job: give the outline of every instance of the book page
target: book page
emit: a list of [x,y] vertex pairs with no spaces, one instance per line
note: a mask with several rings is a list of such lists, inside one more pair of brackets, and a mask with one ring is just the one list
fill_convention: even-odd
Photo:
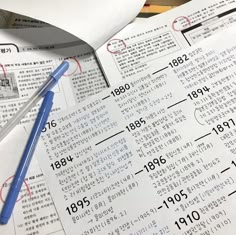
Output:
[[7,23],[7,28],[19,28],[36,27],[49,27],[50,25],[46,23],[36,19],[28,17],[27,16],[14,13],[12,13],[10,18],[9,19]]
[[236,18],[235,14],[236,10],[236,0],[199,0],[197,1],[192,1],[167,12],[147,19],[139,25],[129,25],[119,33],[109,40],[101,47],[96,52],[109,84],[113,85],[120,80],[128,78],[134,74],[137,74],[152,65],[151,64],[160,62],[165,56],[193,45],[206,38],[232,25],[236,22]]
[[101,0],[97,1],[91,0],[70,0],[68,3],[63,0],[54,1],[40,0],[42,1],[20,0],[16,1],[12,0],[1,1],[0,8],[43,21],[62,29],[78,37],[82,40],[86,42],[94,48],[97,48],[119,31],[134,19],[141,9],[145,2],[145,0],[137,0],[133,1],[121,0]]
[[1,10],[0,8],[0,25],[1,29],[3,26],[5,28],[7,25],[9,19],[11,15],[11,13],[7,11]]
[[[191,234],[226,235],[234,235],[236,227],[236,215],[235,208],[236,184],[235,141],[236,131],[235,72],[236,44],[235,40],[236,30],[232,29],[209,38],[187,50],[175,53],[142,73],[120,83],[66,111],[51,117],[42,136],[45,153],[38,159],[47,178],[47,182],[66,234],[77,235],[150,234],[161,234],[184,235]],[[55,123],[54,128],[49,127],[51,121]]]

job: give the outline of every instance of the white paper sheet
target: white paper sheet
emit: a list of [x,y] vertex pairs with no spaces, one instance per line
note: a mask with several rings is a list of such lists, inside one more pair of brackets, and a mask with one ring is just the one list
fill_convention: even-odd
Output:
[[126,235],[149,234],[182,235],[192,234],[223,235],[221,234],[234,235],[236,227],[236,164],[235,160],[236,148],[236,102],[235,95],[236,85],[235,81],[236,55],[236,29],[232,29],[207,39],[187,50],[177,52],[145,71],[103,92],[60,114],[56,114],[52,118],[56,124],[55,128],[48,129],[42,136],[46,151],[39,160],[47,179],[51,193],[66,233],[70,235],[108,235],[119,234]]
[[48,23],[54,25],[71,33],[83,40],[96,49],[112,36],[134,19],[141,9],[145,2],[145,0],[102,0],[97,1],[91,0],[71,0],[66,2],[63,0],[51,1],[43,0],[39,1],[21,0],[16,1],[12,0],[5,1],[1,0],[0,3],[0,7],[3,9],[25,15]]
[[[77,45],[86,44],[75,36],[60,29],[55,27],[45,27],[43,28],[32,28],[12,29],[6,28],[8,29],[0,29],[0,51],[1,55],[12,53],[24,52],[28,52],[33,51],[36,53],[40,50],[57,49],[68,48]],[[12,50],[5,53],[7,47]]]

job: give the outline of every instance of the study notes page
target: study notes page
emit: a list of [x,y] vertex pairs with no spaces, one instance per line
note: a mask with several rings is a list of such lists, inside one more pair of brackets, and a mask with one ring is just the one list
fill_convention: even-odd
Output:
[[[38,159],[47,179],[50,191],[66,234],[75,235],[149,234],[169,234],[174,235],[201,234],[234,235],[236,227],[236,183],[236,165],[235,158],[236,148],[235,83],[236,33],[235,28],[209,38],[192,47],[174,54],[139,74],[118,84],[66,111],[51,117],[42,136],[45,153]],[[52,121],[55,125],[52,129]]]
[[121,80],[126,79],[135,74],[137,74],[150,66],[151,64],[160,62],[165,57],[184,48],[191,46],[204,39],[218,32],[235,24],[236,0],[199,0],[197,1],[191,1],[185,4],[167,12],[147,19],[139,24],[130,24],[124,29],[109,40],[101,47],[96,52],[109,84],[112,85]]

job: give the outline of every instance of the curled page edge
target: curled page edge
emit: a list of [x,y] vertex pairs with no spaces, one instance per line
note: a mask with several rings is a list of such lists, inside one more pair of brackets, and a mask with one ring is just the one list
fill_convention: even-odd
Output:
[[43,21],[62,29],[76,36],[90,45],[96,50],[110,38],[133,20],[140,11],[146,0],[103,0],[96,1],[92,0],[70,0],[69,3],[63,0],[59,0],[56,2],[44,0],[39,1],[25,0],[13,1],[15,0],[10,0],[6,1],[0,1],[0,7],[1,9],[24,15]]

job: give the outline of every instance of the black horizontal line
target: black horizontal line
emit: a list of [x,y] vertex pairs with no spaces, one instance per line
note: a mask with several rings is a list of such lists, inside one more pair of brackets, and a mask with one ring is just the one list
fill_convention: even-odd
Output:
[[236,193],[236,191],[231,192],[233,193],[228,194],[228,196],[231,196],[232,194]]
[[159,206],[158,209],[161,209],[162,207],[163,206]]
[[165,67],[151,74],[153,75],[164,70],[168,68],[168,66]]
[[174,106],[187,100],[188,99],[183,99],[185,100],[182,100],[172,105],[167,108],[168,109]]
[[223,173],[231,168],[229,167],[224,170],[220,172]]
[[219,19],[220,18],[224,16],[227,15],[236,11],[236,8],[232,8],[234,9],[231,9],[218,15]]
[[203,25],[200,23],[199,23],[193,26],[188,28],[181,31],[182,33],[183,34],[187,32],[197,28]]
[[211,134],[212,133],[209,133],[205,135],[200,137],[194,141],[197,141]]
[[141,170],[137,172],[136,171],[135,175],[140,173],[144,170]]
[[115,136],[124,132],[124,131],[125,130],[121,131],[103,140],[95,144],[96,145],[98,145],[107,140]]
[[104,100],[110,97],[110,95],[107,96],[101,99]]

